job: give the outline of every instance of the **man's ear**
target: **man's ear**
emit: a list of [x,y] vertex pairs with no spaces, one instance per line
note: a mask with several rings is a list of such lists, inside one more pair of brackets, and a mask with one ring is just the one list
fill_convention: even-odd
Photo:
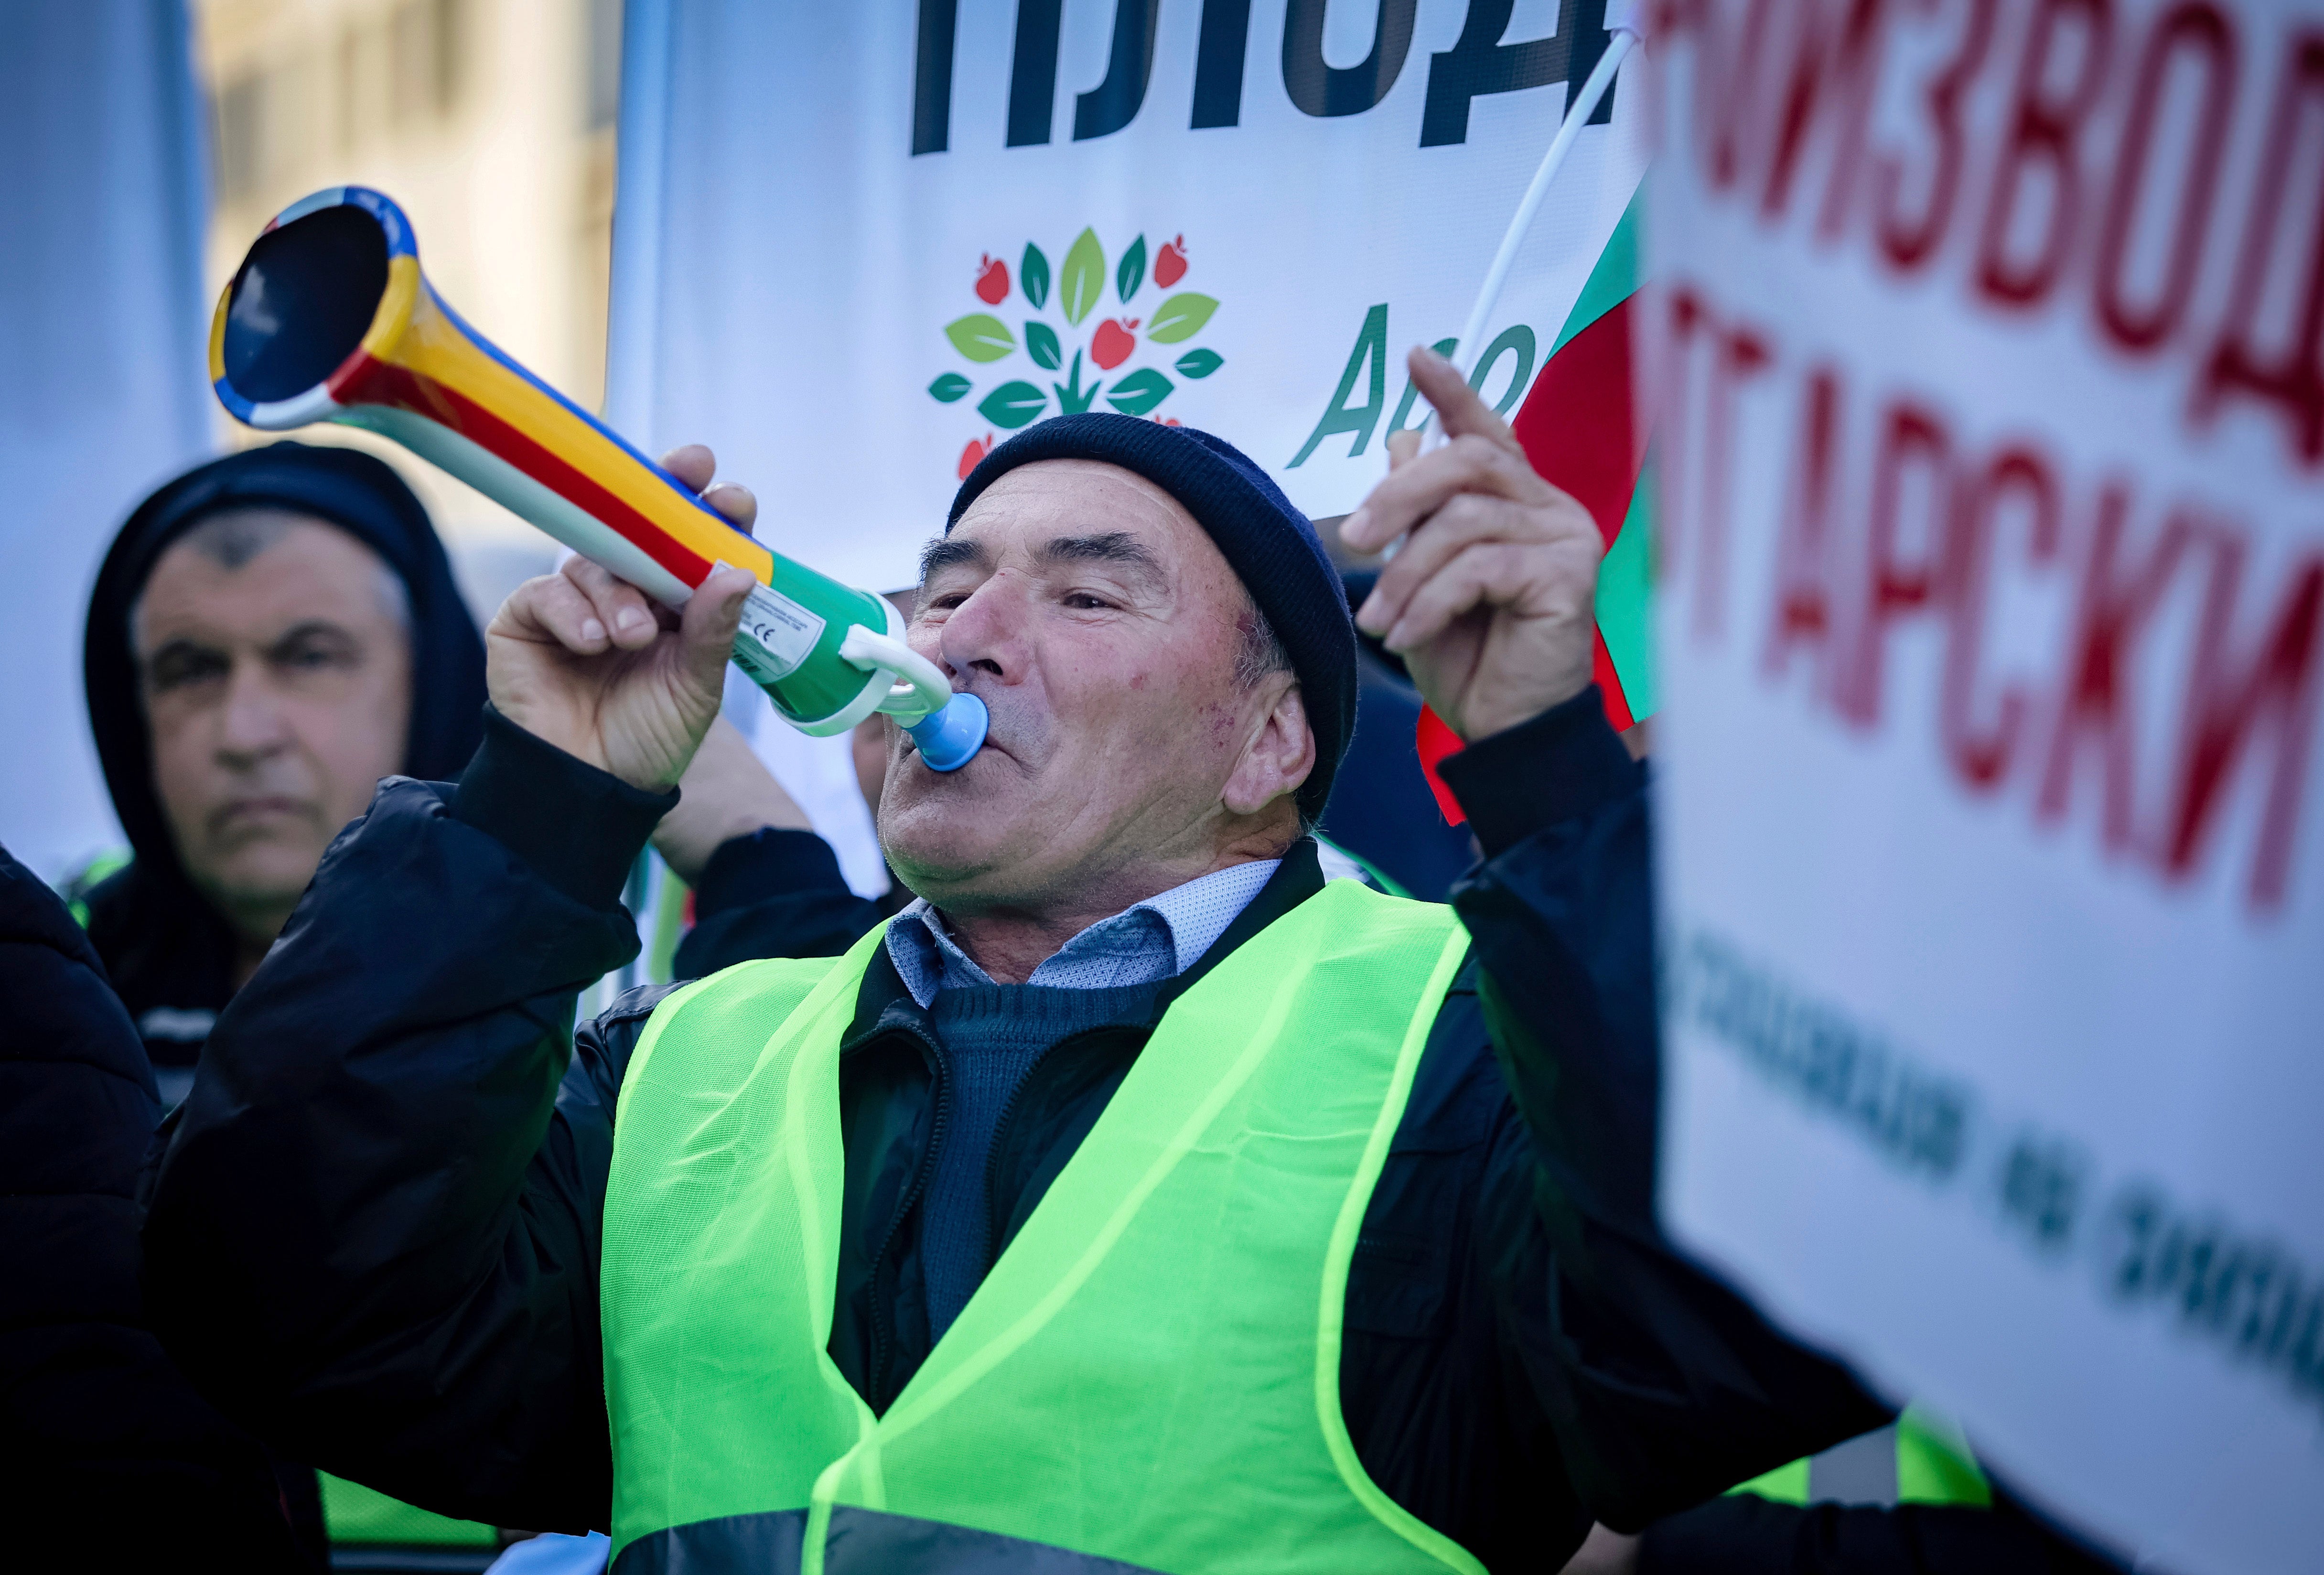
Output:
[[1287,674],[1273,675],[1265,682],[1280,689],[1222,790],[1222,806],[1238,815],[1256,815],[1278,799],[1296,792],[1314,769],[1316,754],[1314,740],[1305,712],[1300,686]]

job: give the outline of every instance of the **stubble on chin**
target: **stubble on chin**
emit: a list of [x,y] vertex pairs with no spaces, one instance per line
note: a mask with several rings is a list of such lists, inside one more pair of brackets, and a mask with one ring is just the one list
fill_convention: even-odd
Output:
[[197,880],[216,899],[232,906],[265,905],[304,890],[337,829],[325,826],[320,806],[309,806],[298,814],[248,820],[226,815],[215,815],[200,857]]
[[995,859],[982,832],[988,824],[971,805],[932,803],[917,798],[901,806],[883,805],[878,825],[883,852],[899,877],[917,894],[941,902],[945,895],[969,889],[989,873]]

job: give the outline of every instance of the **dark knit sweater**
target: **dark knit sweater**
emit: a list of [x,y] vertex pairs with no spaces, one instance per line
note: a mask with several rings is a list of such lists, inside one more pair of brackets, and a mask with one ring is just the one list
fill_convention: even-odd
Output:
[[1082,989],[1032,985],[946,986],[937,993],[930,1010],[945,1056],[949,1101],[924,1205],[922,1255],[932,1336],[940,1339],[974,1292],[989,1268],[990,1241],[987,1174],[992,1140],[1021,1081],[1046,1051],[1072,1034],[1116,1023],[1142,1023],[1163,981],[1130,986]]

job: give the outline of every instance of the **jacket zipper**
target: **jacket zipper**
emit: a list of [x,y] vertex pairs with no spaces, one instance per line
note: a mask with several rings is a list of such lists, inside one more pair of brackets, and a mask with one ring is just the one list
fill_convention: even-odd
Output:
[[890,1220],[871,1264],[873,1342],[871,1376],[872,1403],[875,1411],[884,1411],[895,1344],[891,1318],[891,1297],[879,1294],[880,1278],[904,1221],[924,1192],[945,1137],[949,1120],[951,1100],[947,1066],[941,1049],[932,1036],[915,1026],[898,1028],[918,1041],[930,1065],[936,1086],[936,1111],[929,1142],[913,1178]]
[[982,1282],[997,1262],[1004,1221],[998,1215],[995,1186],[1000,1159],[1024,1089],[1032,1082],[1050,1057],[1067,1045],[1109,1033],[1132,1031],[1129,1025],[1116,1023],[1085,1028],[1058,1040],[1041,1052],[1010,1091],[997,1119],[989,1147],[983,1184],[987,1215],[987,1240],[983,1245]]
[[[1010,1091],[997,1119],[989,1148],[983,1184],[987,1213],[987,1240],[984,1245],[983,1273],[987,1276],[997,1261],[1003,1222],[997,1216],[995,1184],[1000,1159],[1023,1091],[1052,1055],[1066,1045],[1110,1033],[1135,1034],[1142,1031],[1148,1039],[1170,1005],[1191,983],[1184,972],[1165,980],[1148,1009],[1148,1019],[1142,1026],[1127,1022],[1106,1023],[1064,1036],[1043,1051]],[[1139,1039],[1132,1054],[1141,1053],[1146,1040]]]
[[[883,1410],[895,1338],[890,1317],[890,1299],[876,1294],[881,1268],[886,1262],[903,1221],[924,1192],[946,1133],[952,1102],[946,1065],[942,1050],[931,1036],[916,1027],[903,1027],[895,1031],[910,1033],[922,1045],[936,1074],[938,1103],[929,1147],[872,1261],[873,1341],[872,1372],[874,1411]],[[1111,1032],[1135,1032],[1133,1024],[1114,1023],[1084,1029],[1056,1041],[1043,1051],[1010,1091],[996,1121],[984,1170],[987,1232],[980,1285],[997,1260],[1001,1225],[995,1215],[994,1183],[1005,1140],[1025,1089],[1054,1054],[1069,1045]]]

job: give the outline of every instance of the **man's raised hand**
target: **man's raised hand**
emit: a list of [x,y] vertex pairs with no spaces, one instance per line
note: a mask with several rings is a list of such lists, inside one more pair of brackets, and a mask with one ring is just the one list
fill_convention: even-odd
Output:
[[[546,741],[642,789],[663,791],[678,780],[718,713],[725,668],[752,576],[739,567],[715,571],[678,614],[598,566],[576,556],[559,572],[525,582],[504,603],[486,631],[488,695],[504,717]],[[701,494],[706,504],[747,531],[755,518],[757,503],[749,490],[731,484],[710,487]],[[695,444],[666,455],[663,466],[691,488],[706,488],[715,470],[715,456]]]
[[1407,360],[1412,379],[1443,420],[1449,443],[1417,458],[1418,432],[1402,432],[1390,438],[1391,473],[1341,525],[1342,539],[1357,551],[1376,552],[1408,531],[1404,548],[1386,565],[1356,622],[1405,659],[1424,697],[1463,741],[1473,741],[1524,722],[1581,692],[1591,679],[1595,580],[1604,545],[1592,519],[1576,501],[1536,474],[1508,426],[1477,396],[1450,361],[1427,348],[1415,348]]

